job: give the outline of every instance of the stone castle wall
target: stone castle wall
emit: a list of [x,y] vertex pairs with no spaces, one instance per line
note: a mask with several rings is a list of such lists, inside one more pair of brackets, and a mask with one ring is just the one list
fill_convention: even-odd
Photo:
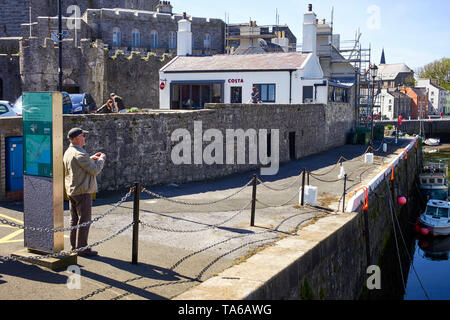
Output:
[[[93,43],[86,39],[80,40],[80,47],[75,47],[71,39],[63,40],[63,79],[70,79],[80,86],[80,92],[87,92],[91,94],[99,108],[109,97],[109,93],[114,92],[121,96],[128,108],[133,107],[152,109],[159,109],[159,69],[169,61],[167,55],[162,59],[150,53],[144,56],[135,53],[113,55],[106,49],[101,41]],[[56,91],[58,86],[58,48],[52,40],[47,38],[44,46],[40,46],[40,40],[36,38],[21,40],[20,71],[23,91]]]
[[[58,10],[57,5],[58,1],[54,0],[0,0],[0,37],[16,37],[21,35],[21,23],[29,23],[29,9],[31,6],[31,14],[32,22],[36,22],[37,16],[49,17],[58,15]],[[71,5],[79,5],[82,14],[89,8],[122,8],[140,10],[148,10],[152,11],[156,9],[156,5],[160,2],[157,0],[62,0],[62,14],[67,16],[67,8]]]
[[21,90],[21,84],[19,68],[19,56],[17,55],[0,54],[0,100],[7,100],[13,103],[20,96]]

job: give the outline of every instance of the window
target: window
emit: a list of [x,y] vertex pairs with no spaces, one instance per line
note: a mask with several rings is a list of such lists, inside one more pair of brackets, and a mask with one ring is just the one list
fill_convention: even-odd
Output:
[[138,29],[133,29],[132,34],[132,47],[140,47],[141,45],[141,37],[140,33]]
[[203,45],[205,50],[211,50],[211,35],[209,33],[205,33],[207,34],[204,34],[204,38]]
[[303,86],[303,103],[309,103],[313,102],[313,86]]
[[8,108],[4,105],[0,104],[0,114],[3,114],[8,112],[9,111]]
[[332,86],[330,85],[328,88],[328,100],[331,102],[339,102],[348,103],[349,101],[349,94],[348,89],[340,87]]
[[173,31],[169,33],[169,49],[176,49],[177,47],[177,36],[176,32],[173,32]]
[[159,39],[158,32],[156,30],[152,30],[151,33],[150,38],[150,47],[153,48],[158,48],[159,46]]
[[272,102],[274,103],[276,99],[276,85],[274,84],[254,84],[254,85],[257,89],[259,93],[260,99],[263,102],[269,103]]
[[433,178],[434,179],[429,179],[430,184],[434,184],[435,183],[435,179]]
[[444,208],[440,208],[431,206],[428,206],[426,210],[426,215],[431,216],[432,216],[435,218],[448,218],[448,209]]
[[223,103],[223,82],[206,82],[184,83],[176,83],[171,85],[172,92],[171,95],[171,109],[197,109],[204,108],[205,103]]
[[121,43],[122,39],[120,28],[116,27],[114,27],[113,30],[113,46],[121,46]]
[[391,111],[392,113],[392,106],[390,105],[388,109],[390,113]]

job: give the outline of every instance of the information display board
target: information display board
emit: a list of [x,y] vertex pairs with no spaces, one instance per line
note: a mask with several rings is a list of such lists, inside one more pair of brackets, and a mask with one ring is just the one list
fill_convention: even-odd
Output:
[[[63,181],[64,177],[63,164],[63,101],[61,92],[34,92],[30,93],[24,92],[23,97],[23,131],[24,155],[24,225],[28,227],[54,229],[64,228],[64,214]],[[29,250],[41,253],[55,253],[64,250],[64,232],[43,232],[26,227],[24,231],[24,245]]]
[[24,146],[24,174],[34,176],[49,177],[53,177],[52,148],[52,93],[24,93],[23,98],[23,124]]

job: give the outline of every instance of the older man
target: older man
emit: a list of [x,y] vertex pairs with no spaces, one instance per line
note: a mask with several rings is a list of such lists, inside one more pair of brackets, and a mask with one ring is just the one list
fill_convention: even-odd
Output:
[[[75,226],[87,222],[91,220],[92,202],[92,194],[97,192],[97,184],[96,177],[102,170],[106,159],[106,155],[100,152],[90,157],[84,149],[87,131],[77,128],[73,128],[69,132],[67,137],[71,144],[64,154],[65,187],[69,200],[69,204],[71,215],[71,226]],[[72,250],[88,246],[89,225],[78,229],[71,230],[70,239]],[[89,249],[78,252],[80,256],[95,256],[99,253]]]

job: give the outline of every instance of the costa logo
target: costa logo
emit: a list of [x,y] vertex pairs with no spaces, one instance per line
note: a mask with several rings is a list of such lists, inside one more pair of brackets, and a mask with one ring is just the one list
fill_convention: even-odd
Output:
[[244,83],[244,80],[242,79],[228,79],[228,83],[234,83],[232,84],[237,83]]

